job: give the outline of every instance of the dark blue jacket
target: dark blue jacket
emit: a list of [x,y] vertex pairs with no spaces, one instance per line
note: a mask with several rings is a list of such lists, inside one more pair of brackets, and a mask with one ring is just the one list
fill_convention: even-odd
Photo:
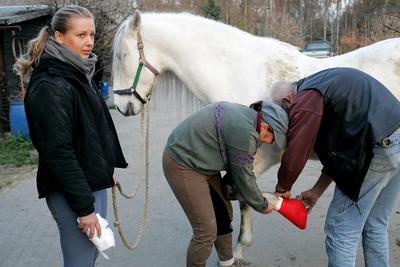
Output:
[[324,107],[322,120],[314,148],[323,166],[323,172],[331,176],[341,190],[353,200],[357,200],[361,186],[373,156],[372,149],[374,144],[394,132],[400,125],[400,103],[384,85],[369,75],[358,70],[350,68],[334,68],[321,71],[297,82],[297,91],[312,89],[320,90],[324,98]]

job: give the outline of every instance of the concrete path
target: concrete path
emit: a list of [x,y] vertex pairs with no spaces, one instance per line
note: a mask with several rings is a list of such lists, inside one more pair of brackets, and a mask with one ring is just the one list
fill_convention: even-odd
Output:
[[[161,167],[161,154],[168,134],[185,115],[178,115],[166,106],[157,108],[152,113],[150,155],[150,200],[149,217],[143,240],[134,252],[125,249],[118,236],[116,247],[108,252],[110,260],[99,257],[96,266],[104,266],[123,267],[127,266],[148,267],[176,267],[185,265],[185,252],[191,233],[190,227],[181,209],[164,179]],[[0,267],[21,267],[62,266],[62,259],[56,226],[47,208],[44,200],[38,200],[34,176],[32,173],[29,177],[0,192]],[[304,231],[298,230],[278,214],[265,215],[254,213],[254,233],[253,244],[245,253],[246,259],[251,262],[251,267],[319,267],[326,266],[323,227],[327,207],[332,196],[332,186],[323,196],[309,217],[308,228]],[[133,180],[142,175],[138,163],[141,157],[138,152],[140,141],[139,128],[140,117],[126,118],[112,111],[123,148],[130,166],[127,170],[117,170],[116,174],[127,190],[132,190]],[[134,200],[119,199],[120,212],[123,220],[122,225],[130,240],[135,240],[143,211],[143,189],[139,194]],[[400,204],[399,202],[392,217],[390,228],[391,262],[392,266],[400,266],[400,248],[394,243],[400,228]],[[293,191],[295,195],[306,189],[314,183],[321,167],[318,162],[309,162]],[[275,185],[277,168],[275,167],[260,178],[259,185],[263,191],[272,191]],[[235,205],[234,234],[238,235],[239,211],[237,203]],[[207,266],[217,266],[217,258],[214,251]],[[108,220],[112,224],[114,220],[110,200]],[[360,248],[358,267],[363,266]]]

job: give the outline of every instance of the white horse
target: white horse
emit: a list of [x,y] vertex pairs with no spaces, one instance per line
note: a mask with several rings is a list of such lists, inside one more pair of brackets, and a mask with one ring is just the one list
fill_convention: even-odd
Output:
[[[400,38],[388,39],[343,55],[325,59],[316,59],[303,55],[296,47],[274,39],[257,37],[222,23],[189,14],[161,14],[151,13],[141,14],[137,12],[123,22],[115,35],[113,47],[113,83],[115,103],[119,111],[126,116],[138,114],[149,99],[153,85],[160,72],[172,71],[202,103],[224,100],[248,105],[253,102],[269,97],[271,84],[279,79],[296,80],[323,69],[340,66],[357,68],[371,75],[380,81],[399,99],[400,95]],[[250,209],[241,202],[241,226],[237,245],[235,249],[235,258],[243,259],[243,251],[251,242],[251,231],[252,225]],[[257,176],[280,160],[281,152],[276,147],[264,145],[257,153],[255,161],[255,172]],[[145,65],[140,75],[135,90],[131,86],[134,80],[139,57]],[[143,50],[141,39],[143,35]],[[140,49],[136,48],[138,42]]]

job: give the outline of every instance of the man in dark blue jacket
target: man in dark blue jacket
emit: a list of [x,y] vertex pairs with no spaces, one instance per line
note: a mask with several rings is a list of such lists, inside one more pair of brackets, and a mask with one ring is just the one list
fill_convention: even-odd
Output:
[[275,193],[289,198],[291,189],[313,149],[323,165],[321,176],[313,188],[300,194],[299,198],[305,203],[310,211],[326,188],[335,180],[336,186],[334,196],[329,208],[325,224],[326,246],[330,266],[355,266],[358,245],[361,237],[363,242],[365,265],[374,267],[389,266],[388,229],[388,221],[396,201],[400,188],[400,103],[380,82],[363,72],[349,68],[335,68],[321,71],[294,83],[281,81],[276,84],[272,92],[273,100],[282,105],[289,115],[289,128],[287,138],[288,148],[283,155]]

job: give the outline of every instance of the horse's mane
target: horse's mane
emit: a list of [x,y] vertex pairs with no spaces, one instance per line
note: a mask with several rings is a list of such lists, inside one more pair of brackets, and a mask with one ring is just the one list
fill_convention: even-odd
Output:
[[121,47],[117,46],[121,43],[121,39],[124,35],[127,27],[127,25],[132,18],[132,16],[129,16],[128,18],[121,22],[121,23],[117,29],[117,30],[114,37],[112,45],[112,52],[116,52]]
[[202,28],[206,30],[207,32],[212,31],[215,35],[219,35],[223,36],[229,34],[238,39],[239,40],[243,38],[258,38],[263,40],[267,42],[271,42],[277,45],[282,45],[294,50],[298,51],[298,48],[285,42],[282,42],[274,38],[268,37],[261,37],[255,36],[236,27],[226,24],[222,22],[185,12],[180,13],[145,13],[144,15],[150,18],[164,18],[177,23],[177,24],[181,24],[190,25],[198,29]]
[[[155,21],[160,20],[173,22],[175,25],[182,26],[190,25],[193,30],[197,30],[204,29],[207,33],[211,32],[215,36],[225,36],[230,35],[231,38],[236,38],[238,41],[255,38],[263,40],[271,45],[278,46],[283,46],[287,49],[290,49],[298,51],[298,48],[289,44],[270,37],[257,37],[251,34],[241,30],[233,26],[225,24],[221,22],[184,12],[180,13],[159,13],[151,12],[151,13],[142,13],[142,23],[148,21]],[[122,37],[126,34],[128,29],[127,26],[134,17],[130,16],[121,23],[115,35],[113,46],[113,50],[118,49],[118,44],[120,44]]]
[[[152,40],[153,44],[156,45],[159,51],[169,51],[170,46],[175,48],[182,46],[176,50],[188,52],[195,51],[193,60],[203,59],[207,59],[201,55],[206,55],[211,59],[220,62],[232,61],[233,62],[258,62],[258,64],[267,64],[267,59],[274,55],[278,55],[278,57],[286,57],[287,53],[295,55],[300,54],[297,48],[291,45],[272,38],[262,37],[258,37],[232,26],[224,24],[224,23],[188,13],[144,13],[139,15],[141,21],[140,26],[141,34],[144,40]],[[119,57],[116,55],[123,55],[126,51],[129,39],[129,49],[136,47],[132,43],[136,39],[136,35],[130,26],[135,16],[130,16],[121,23],[115,35],[113,45],[113,68],[116,68],[112,75],[119,75],[126,69],[121,69],[125,62],[123,57]],[[273,71],[286,74],[291,68],[280,70],[286,66],[283,59],[279,59],[279,68],[275,68]],[[266,85],[260,84],[254,85],[260,88]],[[175,57],[185,54],[183,53],[174,54]],[[164,69],[172,71],[171,69]]]

